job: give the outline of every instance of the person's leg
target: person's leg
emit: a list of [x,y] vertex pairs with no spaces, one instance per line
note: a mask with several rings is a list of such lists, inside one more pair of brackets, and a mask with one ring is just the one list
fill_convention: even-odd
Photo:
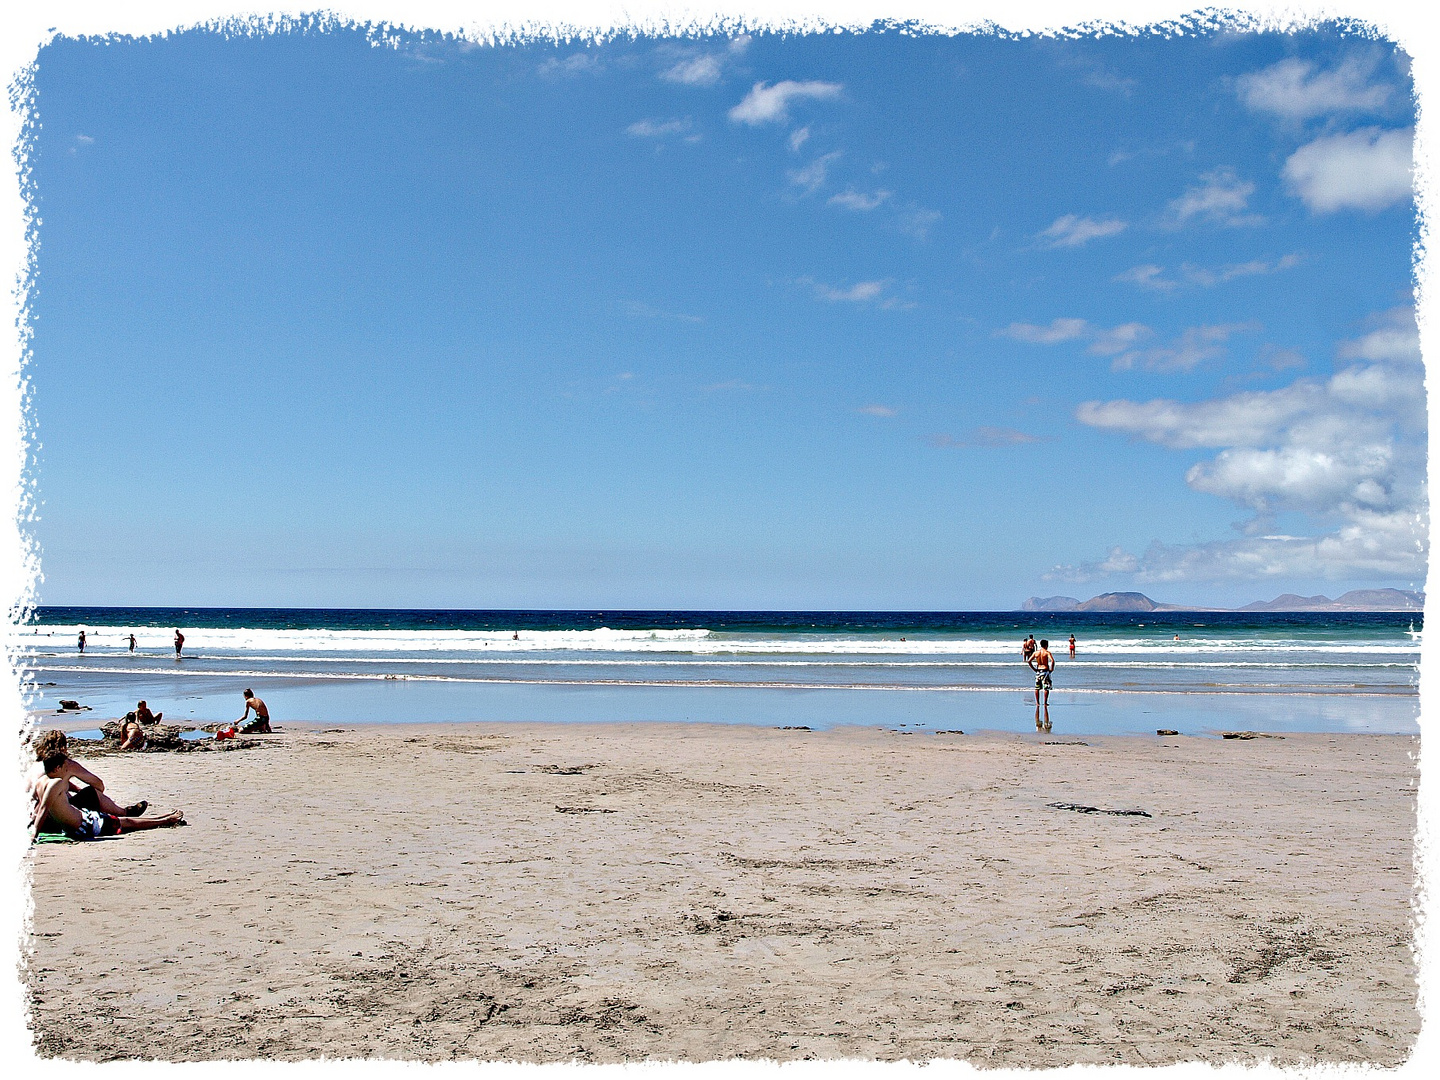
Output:
[[183,812],[178,809],[166,815],[157,817],[118,816],[117,820],[121,829],[125,831],[134,831],[176,825],[184,821]]

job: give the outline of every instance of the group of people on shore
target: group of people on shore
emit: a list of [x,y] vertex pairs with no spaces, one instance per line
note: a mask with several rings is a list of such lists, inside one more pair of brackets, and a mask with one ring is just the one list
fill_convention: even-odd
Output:
[[[175,628],[173,641],[176,660],[181,659],[185,638],[180,629]],[[79,653],[84,654],[88,643],[87,632],[83,629],[78,632],[77,645]],[[136,652],[138,644],[137,639],[134,633],[130,633],[124,638],[128,643],[128,650],[132,655]]]
[[[68,756],[68,738],[63,731],[53,730],[42,733],[33,745],[36,760],[26,780],[32,803],[30,834],[32,842],[42,833],[59,834],[74,840],[89,840],[134,831],[184,823],[183,811],[175,810],[163,816],[145,817],[147,800],[123,807],[106,794],[104,781]],[[145,727],[160,723],[164,713],[151,712],[145,699],[120,723],[120,751],[144,750],[147,740]],[[271,734],[268,705],[247,688],[243,716],[220,730],[232,734]]]

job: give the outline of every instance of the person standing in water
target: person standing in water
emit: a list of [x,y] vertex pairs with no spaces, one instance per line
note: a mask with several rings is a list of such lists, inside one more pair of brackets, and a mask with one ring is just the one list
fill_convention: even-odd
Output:
[[1069,635],[1068,646],[1069,656],[1073,659],[1076,652],[1076,639],[1073,633]]
[[78,649],[81,654],[84,653],[86,645],[86,634],[84,630],[81,630],[78,635]]
[[177,660],[181,659],[182,651],[185,639],[181,631],[177,628],[174,633],[174,641],[175,655]]
[[1052,687],[1051,674],[1055,667],[1055,660],[1048,648],[1048,640],[1042,639],[1038,648],[1028,661],[1029,666],[1036,672],[1035,701],[1038,707],[1041,703],[1041,693],[1044,692],[1044,704],[1048,712],[1048,697]]
[[129,648],[129,652],[133,654],[136,650],[137,646],[137,641],[135,636],[132,632],[128,638]]
[[1032,633],[1022,644],[1022,659],[1028,664],[1036,649],[1035,639]]

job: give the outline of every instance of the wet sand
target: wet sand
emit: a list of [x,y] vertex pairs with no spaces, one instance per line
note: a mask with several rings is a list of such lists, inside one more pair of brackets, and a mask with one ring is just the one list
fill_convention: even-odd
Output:
[[1282,740],[915,734],[857,728],[815,733],[717,725],[481,725],[289,726],[250,751],[86,757],[117,798],[185,808],[188,827],[33,849],[34,933],[26,978],[39,1053],[79,1059],[381,1058],[617,1061],[732,1058],[960,1058],[995,1067],[1180,1061],[1401,1062],[1419,1033],[1411,911],[1417,739],[1405,736],[1291,735]]

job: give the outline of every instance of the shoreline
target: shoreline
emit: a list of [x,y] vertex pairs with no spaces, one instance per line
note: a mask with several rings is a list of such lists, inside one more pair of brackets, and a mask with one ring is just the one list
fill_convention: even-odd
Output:
[[[243,753],[97,755],[110,791],[184,808],[190,827],[33,850],[34,935],[27,977],[40,1053],[88,1060],[357,1057],[558,1061],[957,1057],[997,1066],[1188,1061],[1403,1061],[1419,1030],[1411,933],[1417,736],[1291,733],[1258,741],[995,732],[918,738],[883,727],[802,731],[703,723],[282,723]],[[119,891],[140,918],[123,920],[79,880]]]

